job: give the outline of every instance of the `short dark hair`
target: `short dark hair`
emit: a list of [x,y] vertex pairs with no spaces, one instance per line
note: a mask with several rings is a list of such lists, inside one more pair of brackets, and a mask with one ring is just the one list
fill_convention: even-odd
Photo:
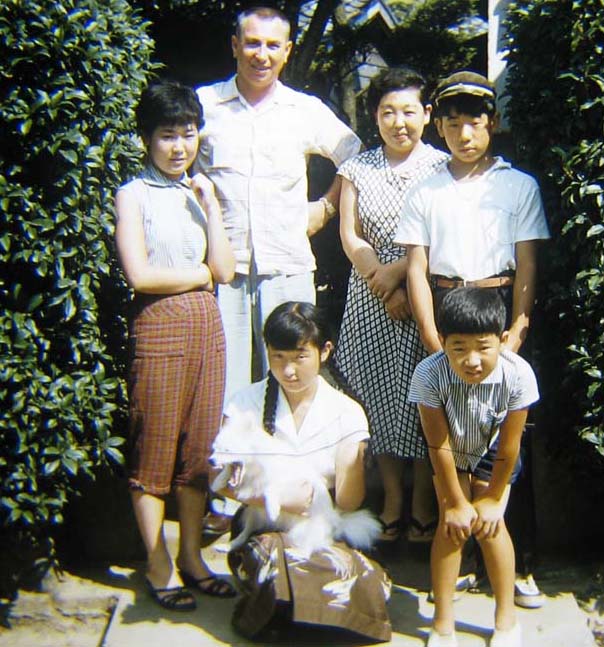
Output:
[[136,111],[137,129],[142,136],[150,137],[157,127],[164,126],[180,125],[184,126],[193,123],[198,129],[202,128],[204,123],[203,114],[203,109],[195,92],[192,88],[183,85],[176,81],[164,80],[150,84],[142,93]]
[[254,15],[262,19],[279,19],[287,25],[288,31],[288,39],[291,33],[291,24],[286,14],[276,7],[261,5],[256,5],[243,10],[237,14],[235,25],[235,35],[240,39],[243,29],[243,21],[250,16]]
[[264,325],[263,334],[265,343],[275,349],[282,350],[294,350],[304,343],[310,343],[320,349],[324,347],[326,342],[331,340],[330,327],[326,314],[323,310],[309,302],[302,302],[290,301],[277,306],[268,317]]
[[435,117],[450,116],[453,112],[478,117],[484,113],[491,117],[496,113],[496,94],[494,85],[483,75],[469,70],[463,70],[450,75],[439,82],[434,93],[433,101]]
[[375,115],[381,100],[385,95],[391,92],[413,88],[419,90],[419,96],[422,106],[426,104],[425,94],[426,80],[420,73],[409,67],[401,66],[382,70],[378,75],[371,80],[367,92],[367,104],[370,114]]
[[496,288],[461,287],[452,290],[445,295],[438,308],[437,315],[437,327],[440,334],[445,338],[453,334],[494,334],[500,337],[505,328],[506,318],[506,310],[504,302]]

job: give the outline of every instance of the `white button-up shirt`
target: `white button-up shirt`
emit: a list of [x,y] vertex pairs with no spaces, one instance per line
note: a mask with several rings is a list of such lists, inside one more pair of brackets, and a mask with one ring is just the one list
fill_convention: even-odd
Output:
[[429,247],[429,272],[434,274],[471,280],[477,280],[516,269],[515,246],[517,242],[550,238],[537,181],[529,175],[511,167],[506,161],[496,157],[495,164],[484,174],[469,182],[456,181],[446,166],[410,191],[401,214],[401,220],[394,241],[402,245],[419,245]]
[[337,166],[360,150],[360,140],[330,109],[317,98],[294,90],[278,82],[272,95],[256,107],[252,106],[239,94],[234,77],[226,81],[199,88],[197,93],[203,106],[205,119],[198,161],[202,170],[214,183],[223,212],[225,228],[236,257],[236,272],[248,274],[252,250],[258,274],[298,274],[314,270],[315,262],[306,232],[308,221],[307,155],[316,154],[329,158]]

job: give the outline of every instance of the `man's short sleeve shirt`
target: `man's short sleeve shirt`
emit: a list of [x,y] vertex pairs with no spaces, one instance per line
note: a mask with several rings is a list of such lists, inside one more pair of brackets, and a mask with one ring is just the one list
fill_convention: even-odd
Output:
[[515,244],[524,241],[550,238],[538,185],[532,177],[512,167],[500,158],[496,158],[494,165],[484,174],[472,181],[460,182],[454,179],[446,166],[411,191],[403,208],[395,242],[404,245],[417,245],[429,247],[429,272],[434,274],[471,280],[477,280],[516,269]]
[[307,156],[316,154],[329,158],[337,166],[360,150],[360,140],[330,109],[317,98],[291,89],[279,82],[272,96],[254,108],[238,92],[234,76],[227,81],[199,88],[197,93],[204,109],[205,125],[201,133],[199,161],[202,171],[212,179],[223,211],[225,228],[236,256],[238,272],[248,273],[252,249],[258,274],[296,274],[314,270],[315,262],[306,233],[308,218]]
[[415,369],[409,390],[408,401],[432,408],[443,408],[449,425],[449,438],[456,466],[461,469],[472,471],[497,437],[501,425],[510,411],[526,408],[540,399],[535,375],[529,363],[515,353],[505,350],[500,355],[497,365],[490,375],[480,384],[468,384],[452,371],[444,351],[440,351],[422,360]]

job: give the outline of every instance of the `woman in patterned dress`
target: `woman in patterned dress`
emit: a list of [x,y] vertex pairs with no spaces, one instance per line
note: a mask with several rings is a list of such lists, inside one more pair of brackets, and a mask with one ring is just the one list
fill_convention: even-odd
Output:
[[[414,369],[424,353],[415,323],[411,316],[405,288],[407,266],[404,249],[392,242],[401,215],[404,199],[410,187],[431,174],[447,159],[447,155],[422,142],[423,131],[430,118],[431,107],[424,100],[425,79],[410,68],[393,68],[385,71],[372,81],[368,93],[369,109],[375,117],[383,145],[360,154],[344,163],[337,172],[342,177],[340,234],[344,250],[352,264],[345,310],[335,360],[351,386],[365,404],[372,433],[372,450],[376,457],[384,488],[384,501],[380,518],[384,526],[383,541],[394,541],[399,537],[403,498],[403,459],[425,459],[426,452],[419,428],[416,408],[407,402],[407,390]],[[425,460],[415,460],[415,482],[409,538],[419,540],[429,536],[427,525],[433,521],[431,510],[420,510],[416,504],[430,496],[431,481]]]

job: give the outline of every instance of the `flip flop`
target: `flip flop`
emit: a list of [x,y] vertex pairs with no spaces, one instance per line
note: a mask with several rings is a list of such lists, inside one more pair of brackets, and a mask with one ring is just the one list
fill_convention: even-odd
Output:
[[[457,577],[453,601],[455,602],[460,599],[463,593],[470,591],[477,585],[477,577],[473,572],[465,575]],[[434,594],[433,590],[430,590],[427,597],[427,601],[430,603],[434,603]]]
[[377,541],[383,543],[391,543],[395,542],[399,539],[401,534],[400,527],[400,519],[397,519],[387,524],[380,518],[378,518],[382,528],[381,533]]
[[237,591],[227,580],[220,578],[214,574],[209,576],[197,579],[188,573],[183,571],[179,571],[181,578],[185,584],[191,587],[195,587],[200,592],[207,595],[220,598],[231,598],[237,596]]
[[415,518],[411,517],[409,521],[410,527],[407,533],[407,540],[412,543],[426,543],[431,542],[434,536],[438,523],[436,520],[430,522],[424,525],[419,522]]
[[150,595],[155,602],[164,609],[176,611],[190,611],[196,609],[197,604],[192,594],[187,588],[180,586],[165,588],[155,588],[147,578],[145,578]]

